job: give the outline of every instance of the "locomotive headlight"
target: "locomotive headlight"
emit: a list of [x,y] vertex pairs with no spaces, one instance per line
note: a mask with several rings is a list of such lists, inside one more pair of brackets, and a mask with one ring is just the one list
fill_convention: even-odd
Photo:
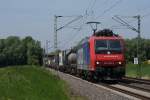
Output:
[[120,61],[117,63],[121,65],[123,63]]
[[101,63],[98,61],[96,61],[97,66],[99,64]]

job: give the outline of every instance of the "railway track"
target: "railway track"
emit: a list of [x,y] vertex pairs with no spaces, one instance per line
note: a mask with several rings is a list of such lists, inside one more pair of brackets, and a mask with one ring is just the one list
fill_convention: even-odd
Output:
[[[133,79],[135,80],[130,80],[130,83],[129,80],[131,78],[128,78],[128,80],[123,79],[122,82],[120,81],[116,83],[112,82],[108,83],[110,82],[106,83],[108,82],[92,83],[94,84],[98,85],[96,86],[100,85],[113,90],[126,94],[130,96],[132,96],[138,99],[145,100],[150,100],[150,89],[150,85],[148,80],[144,81],[143,79],[142,81],[138,79],[139,80]],[[138,86],[139,85],[141,85],[141,83],[144,84],[149,85],[146,87],[149,87],[149,88],[145,88]],[[133,86],[133,84],[131,85],[131,83],[137,83],[139,84],[137,85],[134,84]],[[81,77],[80,79],[82,80]]]
[[150,80],[139,79],[127,77],[126,77],[124,78],[122,79],[124,80],[120,80],[119,83],[119,84],[129,87],[140,90],[145,91],[150,93]]
[[[116,83],[117,82],[101,82],[96,85],[101,85],[107,88],[123,93],[134,97],[138,99],[145,100],[150,100],[150,87],[149,80],[145,80],[147,81],[143,80],[137,79],[129,78],[128,79],[124,80],[126,79],[121,80]],[[148,86],[145,87],[140,87],[141,83]],[[129,80],[130,79],[133,79],[131,80],[130,81],[129,83]],[[130,84],[132,83],[137,83],[135,84]],[[138,86],[137,84],[138,82]]]
[[122,78],[124,79],[118,81],[118,82],[114,84],[113,82],[113,84],[107,83],[100,83],[100,84],[109,88],[123,93],[139,98],[143,100],[150,100],[150,80],[139,79],[127,77]]
[[105,87],[109,88],[113,90],[115,90],[128,95],[135,97],[142,100],[150,100],[150,80],[139,79],[127,77],[123,78],[124,79],[117,81],[119,82],[100,82],[99,85],[101,85]]
[[132,82],[137,83],[150,85],[150,80],[140,79],[128,77],[123,77],[123,80],[122,81],[130,82],[134,83]]
[[135,97],[142,100],[150,100],[150,92],[149,92],[146,90],[133,87],[123,84],[117,83],[119,84],[111,84],[103,83],[99,83],[99,85],[101,85],[110,89],[121,92],[122,93]]
[[[136,98],[140,100],[140,99],[143,100],[150,100],[150,89],[145,89],[141,87],[132,85],[128,83],[132,83],[138,82],[136,83],[140,84],[142,83],[142,84],[146,83],[144,84],[149,84],[147,80],[147,82],[144,82],[143,79],[141,83],[141,81],[137,81],[133,80],[135,81],[130,80],[130,82],[129,81],[129,80],[125,82],[125,79],[123,79],[123,82],[111,83],[100,82],[98,83],[93,83],[86,80],[84,80],[80,78],[73,76],[69,74],[65,74],[71,76],[73,78],[77,78],[75,79],[82,80],[84,82],[89,82],[87,83],[94,84],[92,85],[98,87],[98,88],[102,86],[109,89],[113,91],[115,91],[131,96]],[[150,88],[150,85],[149,86]]]
[[135,84],[128,84],[120,82],[119,83],[119,84],[127,87],[133,88],[138,90],[145,91],[150,93],[150,86],[145,86],[147,87],[141,86],[138,84],[139,85]]

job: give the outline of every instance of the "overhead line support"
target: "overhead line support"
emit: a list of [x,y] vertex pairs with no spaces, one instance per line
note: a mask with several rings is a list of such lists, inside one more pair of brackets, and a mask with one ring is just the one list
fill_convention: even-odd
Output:
[[137,40],[137,53],[138,63],[139,69],[138,67],[138,72],[139,76],[138,74],[139,78],[141,78],[141,58],[139,54],[141,53],[140,47],[141,47],[140,41],[141,39],[141,28],[140,30],[141,26],[141,16],[139,15],[136,16],[132,16],[132,18],[137,18],[138,22],[138,26],[139,27],[135,28],[129,24],[119,17],[118,16],[114,16],[112,19],[121,24],[134,31],[138,33]]

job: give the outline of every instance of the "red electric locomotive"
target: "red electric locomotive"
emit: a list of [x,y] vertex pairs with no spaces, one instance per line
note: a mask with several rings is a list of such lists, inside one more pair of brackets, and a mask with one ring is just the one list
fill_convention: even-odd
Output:
[[108,29],[106,29],[95,33],[94,35],[89,37],[82,40],[77,47],[77,70],[79,74],[87,78],[91,78],[102,79],[106,80],[109,79],[121,79],[125,74],[125,57],[124,50],[125,52],[124,40],[119,36],[115,34],[110,30]]

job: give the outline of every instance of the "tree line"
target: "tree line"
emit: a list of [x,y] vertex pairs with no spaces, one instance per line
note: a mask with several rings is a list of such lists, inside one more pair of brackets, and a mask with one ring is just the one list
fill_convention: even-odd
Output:
[[137,43],[138,39],[136,38],[132,38],[134,39],[127,39],[125,40],[126,46],[126,56],[127,62],[133,62],[134,61],[134,57],[137,57],[137,48],[138,50],[138,54],[140,58],[140,61],[143,62],[147,60],[150,60],[150,39],[147,39],[141,38],[138,44],[140,46],[137,46]]
[[22,39],[18,38],[20,37],[14,36],[10,36],[5,39],[0,39],[0,66],[17,65],[27,65],[27,64],[31,65],[35,64],[33,65],[38,65],[42,64],[42,58],[43,48],[42,50],[40,42],[33,39],[32,37],[28,36]]

